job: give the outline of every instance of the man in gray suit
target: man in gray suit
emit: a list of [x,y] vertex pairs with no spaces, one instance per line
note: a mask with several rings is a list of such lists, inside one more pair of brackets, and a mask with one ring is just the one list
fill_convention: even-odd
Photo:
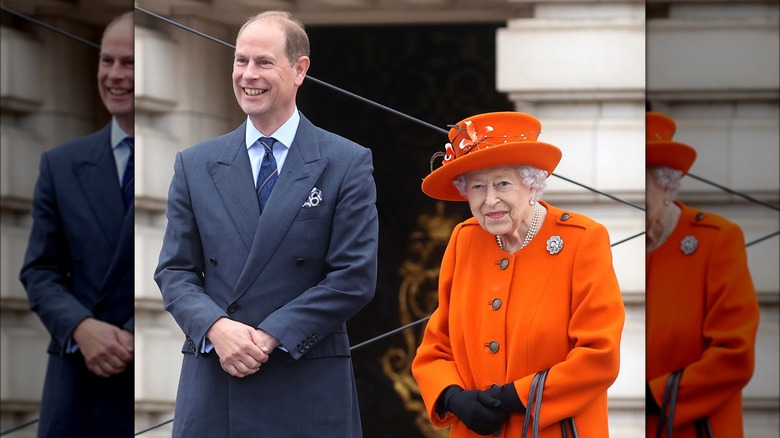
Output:
[[250,19],[238,33],[232,78],[237,101],[249,118],[234,132],[206,141],[177,154],[168,198],[168,224],[155,276],[166,306],[186,335],[174,420],[174,436],[199,437],[360,437],[362,433],[345,322],[372,299],[376,283],[378,230],[371,151],[315,126],[297,110],[295,99],[309,66],[309,43],[303,25],[284,12],[265,12]]
[[134,205],[134,168],[133,147],[134,119],[134,67],[133,12],[127,12],[114,20],[106,27],[101,42],[97,79],[100,98],[113,119],[102,129],[49,150],[42,155],[32,208],[33,222],[20,278],[27,292],[31,309],[35,312],[51,335],[38,430],[38,437],[132,437],[134,424],[134,262],[133,257]]

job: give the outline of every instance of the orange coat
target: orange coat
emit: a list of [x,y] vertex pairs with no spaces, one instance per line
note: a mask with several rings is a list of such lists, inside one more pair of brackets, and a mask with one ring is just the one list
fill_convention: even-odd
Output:
[[[759,309],[747,263],[744,238],[738,226],[716,215],[704,213],[676,201],[682,210],[678,225],[663,245],[647,255],[646,328],[646,375],[654,398],[660,407],[666,382],[671,372],[685,368],[680,382],[675,420],[675,438],[695,437],[694,420],[703,417],[709,417],[715,437],[743,437],[741,390],[750,380],[754,367],[754,347],[759,315]],[[658,416],[649,416],[646,420],[647,436],[655,436]],[[687,255],[680,248],[687,235],[689,242],[697,241],[696,250]]]
[[[607,231],[603,226],[581,215],[568,213],[544,203],[548,213],[537,235],[527,247],[514,254],[507,254],[498,248],[495,237],[487,232],[472,218],[458,225],[453,232],[442,262],[439,283],[439,306],[428,323],[412,367],[431,421],[438,426],[452,425],[450,437],[477,436],[451,413],[442,418],[435,413],[435,403],[444,389],[453,384],[468,389],[488,389],[491,385],[513,382],[523,403],[527,406],[531,382],[536,372],[551,367],[544,389],[544,399],[539,421],[541,437],[561,437],[559,420],[574,416],[581,437],[608,437],[607,390],[617,377],[619,366],[619,347],[625,313],[613,266]],[[501,436],[520,436],[524,414],[512,414],[501,430]],[[561,251],[553,255],[545,248],[551,236],[560,236],[564,243]],[[500,268],[502,259],[509,261],[505,269]]]

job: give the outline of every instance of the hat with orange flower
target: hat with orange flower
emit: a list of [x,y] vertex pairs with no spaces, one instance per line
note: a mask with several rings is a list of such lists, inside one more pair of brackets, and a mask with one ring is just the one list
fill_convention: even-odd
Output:
[[695,160],[696,156],[696,151],[690,146],[683,143],[672,141],[672,138],[676,130],[676,123],[671,117],[657,112],[647,112],[646,117],[646,166],[664,166],[679,170],[686,174]]
[[442,166],[432,171],[422,182],[422,191],[432,198],[451,201],[464,201],[464,198],[453,184],[453,180],[460,175],[475,170],[499,166],[514,165],[528,165],[545,171],[551,175],[561,158],[561,150],[550,144],[536,141],[542,129],[539,120],[528,114],[516,112],[495,112],[475,115],[452,125],[448,135],[450,142],[445,145],[445,151],[435,153],[431,160],[431,167],[436,158],[443,157]]

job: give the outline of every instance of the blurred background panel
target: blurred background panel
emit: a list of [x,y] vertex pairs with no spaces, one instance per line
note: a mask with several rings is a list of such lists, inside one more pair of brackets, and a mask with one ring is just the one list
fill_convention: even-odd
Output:
[[[36,315],[29,311],[26,293],[18,278],[29,236],[33,190],[38,176],[38,164],[42,153],[67,141],[94,132],[106,124],[111,117],[102,104],[97,87],[97,71],[100,39],[106,25],[115,17],[134,8],[132,0],[91,0],[69,1],[33,0],[3,0],[0,15],[0,110],[0,249],[0,426],[0,431],[6,431],[37,418],[47,358],[46,349],[50,337]],[[37,426],[33,424],[7,436],[12,437],[35,437]]]
[[[718,214],[739,225],[745,234],[749,266],[761,309],[756,349],[756,363],[753,378],[742,393],[746,437],[776,437],[780,428],[780,386],[778,380],[780,333],[780,280],[778,271],[779,245],[780,215],[777,210],[780,199],[780,42],[778,2],[774,1],[715,1],[711,2],[650,0],[647,5],[647,100],[651,109],[671,116],[677,123],[675,140],[693,146],[699,155],[685,178],[678,197],[685,203]],[[712,182],[751,197],[758,203],[716,187]]]

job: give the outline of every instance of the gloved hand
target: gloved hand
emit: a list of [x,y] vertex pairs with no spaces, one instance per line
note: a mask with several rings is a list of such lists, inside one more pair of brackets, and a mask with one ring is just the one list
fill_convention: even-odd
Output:
[[486,391],[492,397],[500,401],[500,405],[503,411],[507,413],[525,413],[526,409],[519,397],[515,388],[514,383],[510,382],[502,386],[495,385]]
[[646,382],[646,401],[645,405],[646,409],[646,415],[661,415],[661,408],[656,401],[653,395],[648,382]]
[[476,390],[464,390],[457,386],[451,386],[445,392],[442,397],[444,404],[448,410],[458,417],[466,426],[469,429],[480,435],[488,435],[499,429],[502,423],[508,418],[508,414],[501,408],[501,402],[484,391]]

